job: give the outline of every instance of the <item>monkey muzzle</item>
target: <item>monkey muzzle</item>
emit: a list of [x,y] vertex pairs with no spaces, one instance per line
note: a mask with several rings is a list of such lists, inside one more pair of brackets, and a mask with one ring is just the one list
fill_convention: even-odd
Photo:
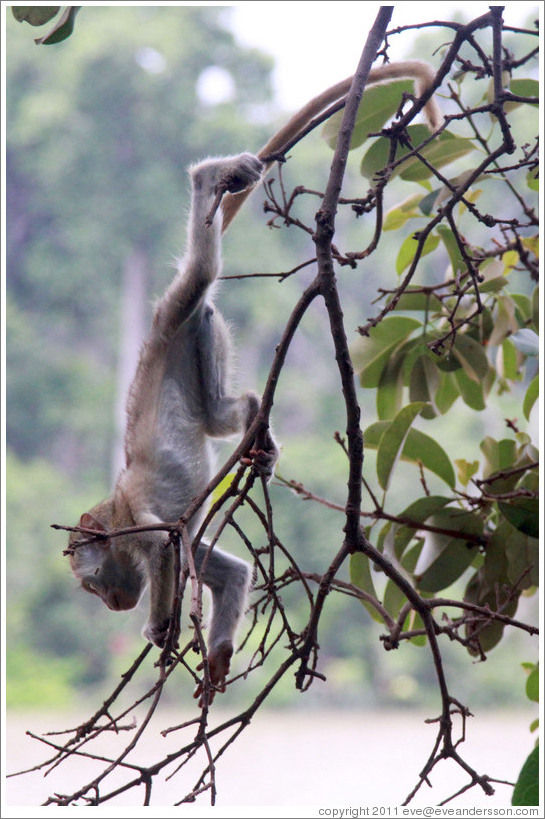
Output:
[[111,588],[103,596],[103,601],[111,611],[122,611],[131,609],[135,607],[138,601],[132,594],[121,588]]

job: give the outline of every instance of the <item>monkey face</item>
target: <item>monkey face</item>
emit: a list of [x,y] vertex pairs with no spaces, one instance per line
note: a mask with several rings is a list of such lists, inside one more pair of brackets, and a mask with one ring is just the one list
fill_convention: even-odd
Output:
[[142,594],[145,584],[140,570],[126,554],[111,545],[110,540],[94,543],[86,543],[78,547],[70,557],[72,571],[81,584],[84,590],[101,598],[111,611],[119,611],[131,609],[136,606]]
[[117,611],[132,609],[137,605],[145,586],[144,578],[139,566],[130,555],[131,547],[130,538],[123,537],[114,540],[107,537],[107,524],[115,529],[115,518],[112,500],[108,499],[81,516],[79,526],[90,531],[90,536],[97,539],[86,542],[89,536],[83,533],[72,532],[69,541],[69,557],[72,571],[84,590],[99,597],[110,610]]
[[81,580],[82,588],[100,597],[110,610],[117,611],[132,609],[137,605],[143,591],[144,584],[139,569],[129,561],[124,561],[110,548],[104,556],[102,563],[97,566],[92,574],[86,574]]

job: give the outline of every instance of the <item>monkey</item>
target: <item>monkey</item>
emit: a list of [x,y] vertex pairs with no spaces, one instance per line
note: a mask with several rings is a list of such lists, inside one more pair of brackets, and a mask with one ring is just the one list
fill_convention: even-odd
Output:
[[[79,529],[70,535],[68,552],[72,571],[84,590],[99,597],[113,612],[135,608],[149,585],[150,611],[142,636],[160,649],[165,643],[173,605],[174,569],[172,549],[166,548],[164,531],[152,529],[153,525],[177,521],[210,481],[214,464],[210,439],[225,437],[248,430],[260,409],[260,398],[252,391],[235,398],[231,394],[229,330],[213,302],[214,284],[221,270],[221,233],[225,231],[248,194],[263,179],[277,155],[324,110],[349,92],[352,76],[321,93],[300,110],[255,155],[249,154],[205,160],[189,169],[192,189],[186,253],[170,286],[155,307],[150,333],[142,348],[136,372],[128,393],[125,438],[125,466],[117,479],[111,496],[80,516]],[[195,568],[212,592],[212,610],[207,651],[213,700],[214,690],[224,691],[234,648],[234,637],[248,598],[251,572],[247,563],[202,541],[195,550]],[[419,60],[383,65],[370,71],[368,85],[403,77],[415,77],[419,96],[428,90],[433,80],[433,69]],[[263,448],[250,450],[254,466],[267,480],[272,476],[279,451],[271,431],[266,428]],[[431,130],[441,127],[442,114],[432,96],[423,108]],[[205,513],[201,508],[188,523],[188,537],[193,540]],[[152,525],[146,530],[111,536],[117,530]],[[194,695],[202,697],[202,682]]]
[[[155,308],[151,330],[142,348],[137,369],[129,391],[124,445],[126,466],[117,479],[112,496],[81,516],[79,526],[98,538],[80,542],[81,534],[71,533],[68,552],[73,573],[85,590],[99,597],[113,612],[135,608],[148,584],[150,591],[150,614],[142,634],[150,642],[162,648],[169,628],[174,586],[172,549],[165,547],[165,531],[145,531],[108,538],[115,530],[177,521],[195,496],[202,492],[212,477],[213,460],[210,439],[226,437],[248,429],[259,411],[260,399],[253,391],[234,398],[230,393],[230,342],[227,326],[213,302],[212,289],[220,271],[221,212],[217,211],[208,227],[206,221],[219,187],[234,193],[258,182],[264,166],[258,158],[246,152],[238,156],[206,160],[190,169],[192,192],[186,253],[171,284]],[[203,568],[203,581],[212,592],[212,615],[207,643],[211,685],[223,691],[230,665],[235,631],[245,608],[251,574],[249,564],[227,553],[200,543],[194,556],[197,573]],[[265,432],[265,449],[251,451],[254,465],[267,480],[272,474],[278,450],[270,431]],[[192,540],[203,518],[203,510],[190,519],[187,532]]]

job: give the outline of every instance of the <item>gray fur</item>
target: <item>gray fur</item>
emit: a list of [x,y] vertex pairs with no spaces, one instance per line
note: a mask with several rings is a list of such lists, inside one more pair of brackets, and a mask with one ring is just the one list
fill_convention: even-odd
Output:
[[[209,482],[213,467],[213,452],[210,439],[242,432],[250,426],[259,408],[259,397],[251,392],[238,397],[230,395],[231,350],[228,328],[210,299],[214,283],[221,270],[221,211],[217,212],[210,227],[205,224],[219,185],[234,193],[258,182],[263,167],[259,159],[247,153],[234,157],[207,160],[191,169],[192,195],[187,250],[176,275],[156,307],[149,335],[142,348],[139,363],[129,392],[125,441],[126,465],[116,483],[112,496],[81,517],[80,526],[102,533],[157,522],[176,522]],[[150,616],[143,635],[158,646],[163,646],[171,613],[174,580],[172,550],[165,547],[164,533],[144,532],[77,546],[77,536],[71,538],[71,545],[76,547],[71,559],[72,569],[84,588],[100,597],[113,611],[136,606],[146,585],[150,587]],[[228,670],[236,627],[245,608],[251,572],[247,563],[203,543],[198,546],[195,563],[212,595],[213,607],[208,643],[211,681],[222,690]],[[271,474],[278,453],[271,435],[267,437],[267,449],[258,459],[267,476]],[[190,522],[190,536],[195,534],[204,512],[200,512]]]

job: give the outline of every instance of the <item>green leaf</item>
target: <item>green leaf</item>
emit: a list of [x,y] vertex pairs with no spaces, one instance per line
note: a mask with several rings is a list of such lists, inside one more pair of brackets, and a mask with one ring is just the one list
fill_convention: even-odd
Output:
[[[383,601],[385,607],[393,618],[397,618],[402,607],[406,603],[407,599],[405,595],[393,580],[388,580],[384,590]],[[423,543],[423,539],[419,538],[417,543],[405,554],[401,562],[402,567],[407,572],[412,573],[415,567],[422,549]],[[403,627],[405,629],[412,618],[410,612]]]
[[539,260],[539,235],[533,235],[521,238],[522,245],[527,249]]
[[405,518],[409,518],[416,521],[423,522],[429,517],[441,509],[451,501],[448,497],[437,495],[431,495],[419,498],[407,507],[401,512],[400,517]]
[[425,406],[425,402],[414,402],[402,408],[391,422],[381,438],[377,454],[377,474],[380,485],[385,491],[388,487],[392,471],[399,457],[410,427],[415,418]]
[[[503,439],[498,442],[490,436],[485,436],[480,446],[486,460],[485,478],[490,478],[496,473],[502,470],[508,469],[514,466],[516,458],[516,442],[511,439]],[[512,488],[516,479],[516,475],[512,483],[502,484],[501,492],[507,491]],[[493,491],[494,484],[490,483],[488,487],[488,491]]]
[[235,478],[237,473],[233,472],[227,474],[216,487],[213,491],[211,499],[211,502],[214,503],[220,499],[230,486]]
[[360,382],[363,387],[374,388],[378,386],[381,372],[394,351],[414,330],[422,326],[419,321],[410,317],[400,316],[387,317],[369,331],[369,336],[357,339],[351,346],[350,351],[355,371],[360,374]]
[[515,346],[509,336],[502,343],[498,351],[497,369],[500,376],[506,379],[515,380],[519,377],[518,368],[518,358]]
[[[453,489],[455,484],[455,474],[451,461],[440,445],[432,438],[419,430],[411,428],[407,434],[401,455],[401,459],[413,463],[420,463],[443,480]],[[365,447],[369,449],[377,449],[390,427],[391,422],[385,421],[378,421],[367,427],[364,433]]]
[[[442,496],[424,496],[408,506],[398,517],[416,522],[423,523],[426,519],[449,503],[449,499]],[[400,560],[406,548],[414,537],[417,530],[414,526],[410,526],[407,524],[402,524],[395,527],[394,542],[394,551],[397,558]],[[414,571],[414,565],[410,570]]]
[[509,85],[509,90],[518,96],[533,97],[539,97],[539,82],[534,79],[512,79]]
[[449,353],[437,359],[437,365],[440,370],[446,373],[451,373],[462,368],[462,364],[455,356]]
[[437,189],[432,191],[426,196],[421,200],[419,207],[423,214],[427,216],[431,214],[437,199],[441,192],[441,189]]
[[479,461],[468,462],[466,459],[455,459],[454,462],[458,471],[458,479],[463,486],[467,486],[470,480],[478,471],[480,466]]
[[520,352],[527,356],[533,357],[539,355],[539,337],[532,329],[523,328],[512,334],[510,337],[512,341]]
[[401,408],[402,404],[403,385],[402,374],[402,366],[403,360],[401,356],[397,355],[388,360],[380,376],[376,397],[377,415],[380,420],[388,420],[394,417]]
[[393,580],[388,580],[384,589],[383,604],[390,615],[395,619],[398,615],[402,607],[405,603],[407,599],[405,595]]
[[[435,405],[438,411],[442,414],[446,413],[460,395],[460,391],[456,380],[452,372],[442,372],[437,390],[435,396]],[[439,360],[437,365],[440,370],[441,368]],[[456,362],[459,368],[459,362]]]
[[509,524],[500,517],[497,527],[489,538],[485,554],[485,558],[481,573],[483,582],[481,591],[488,595],[493,592],[497,595],[494,603],[494,609],[498,607],[497,591],[501,586],[509,584],[508,571],[509,568],[506,549],[506,544],[510,529]]
[[487,374],[489,367],[488,359],[482,345],[466,333],[457,334],[455,343],[452,349],[452,353],[462,365],[466,374],[469,378],[477,383],[481,383]]
[[[423,148],[420,153],[432,165],[437,169],[452,163],[459,158],[466,155],[475,149],[473,142],[469,139],[455,136],[448,131],[444,131],[432,142]],[[417,158],[412,158],[402,165],[401,177],[408,181],[416,181],[429,178],[433,175],[433,171],[425,165]]]
[[456,380],[463,400],[469,407],[477,411],[483,411],[486,407],[484,397],[483,388],[481,383],[477,383],[468,376],[465,370],[462,369],[455,371],[454,376]]
[[538,166],[528,171],[526,177],[526,183],[528,188],[534,191],[539,191],[539,168]]
[[526,694],[529,700],[535,702],[539,702],[540,695],[539,678],[539,666],[537,663],[532,669],[528,677],[526,685]]
[[[399,108],[403,93],[411,93],[414,88],[413,80],[402,80],[382,85],[375,85],[365,90],[358,111],[351,139],[350,150],[360,146],[366,141],[370,133],[379,133],[389,119],[394,116]],[[322,131],[322,137],[332,149],[336,148],[338,133],[342,122],[344,111],[339,111],[329,118]]]
[[535,586],[539,586],[539,566],[540,560],[538,540],[521,532],[506,524],[507,533],[503,543],[507,565],[507,582],[512,585],[517,584],[520,589],[529,589]]
[[[514,79],[509,84],[509,90],[514,94],[521,97],[539,98],[539,85],[538,81],[531,79]],[[517,101],[507,101],[504,105],[504,111],[509,112],[524,104],[535,105],[537,103],[525,103]]]
[[467,335],[476,341],[486,351],[489,337],[494,325],[494,323],[491,310],[485,306],[480,314],[481,315],[475,317],[471,324],[466,331]]
[[440,373],[436,365],[426,354],[417,358],[411,370],[409,386],[409,397],[411,402],[422,401],[429,405],[422,410],[422,417],[429,420],[437,415],[434,405],[434,395],[439,383]]
[[457,581],[470,566],[474,557],[474,550],[468,547],[467,543],[460,539],[451,538],[446,540],[440,552],[435,559],[426,569],[416,576],[419,592],[437,593],[447,588]]
[[523,326],[532,319],[532,304],[530,298],[525,294],[516,294],[514,293],[510,295],[515,305],[515,314],[521,326]]
[[462,257],[458,243],[452,230],[445,225],[438,225],[436,229],[442,240],[448,253],[452,268],[453,274],[455,274],[465,269],[466,265]]
[[[524,488],[529,490],[538,496],[540,489],[540,483],[539,476],[536,469],[532,468],[525,457],[532,458],[527,450],[518,464],[530,467],[528,469],[522,477],[519,483],[520,488]],[[520,436],[528,437],[523,433],[517,436],[522,443]],[[522,444],[531,443],[531,439],[529,439]]]
[[498,260],[491,260],[486,265],[482,265],[479,270],[484,279],[479,285],[479,289],[480,293],[497,292],[507,285],[508,281],[504,275],[504,264]]
[[536,287],[533,292],[532,297],[532,320],[535,328],[538,329],[539,327],[540,305],[539,291],[539,287]]
[[[415,256],[418,246],[418,239],[412,235],[405,239],[400,248],[396,261],[396,272],[400,275],[412,262]],[[420,254],[420,257],[427,255],[436,249],[440,241],[439,237],[431,233],[426,239]]]
[[371,449],[377,449],[382,436],[388,427],[390,422],[386,420],[374,422],[366,428],[363,435],[365,447]]
[[[420,615],[416,611],[412,610],[405,624],[405,628],[408,630],[424,630],[424,624]],[[413,645],[421,647],[426,645],[427,641],[427,637],[424,633],[423,635],[415,636],[410,638],[409,642]]]
[[[390,139],[387,137],[380,137],[371,146],[367,151],[362,160],[360,168],[361,175],[369,179],[373,178],[377,172],[385,168],[388,163],[390,152]],[[414,144],[418,144],[430,137],[430,133],[427,127],[423,125],[410,125],[407,130]],[[398,144],[396,154],[396,161],[410,152],[409,147]],[[392,176],[399,174],[402,166],[396,169]]]
[[456,581],[471,564],[477,552],[477,546],[464,539],[464,534],[483,535],[483,523],[480,517],[474,513],[469,513],[461,509],[448,508],[440,510],[428,519],[428,523],[438,528],[460,531],[460,537],[456,537],[429,531],[426,547],[422,554],[415,576],[420,590],[434,593],[446,588]]
[[[421,150],[421,154],[433,165],[438,168],[450,163],[472,151],[475,147],[471,140],[457,137],[448,131],[444,131]],[[373,179],[376,173],[387,166],[390,152],[390,139],[386,137],[381,137],[376,140],[363,157],[360,169],[361,174],[368,179]],[[421,181],[431,177],[433,172],[416,157],[412,157],[397,167],[392,176],[400,175],[404,180]],[[413,146],[417,147],[431,135],[426,125],[409,125],[407,130]],[[414,149],[398,145],[396,155],[396,161],[405,156]]]
[[432,353],[427,344],[430,336],[423,334],[407,342],[400,347],[398,351],[398,355],[403,358],[403,363],[402,368],[404,385],[410,386],[412,370],[417,360],[422,357],[429,357],[435,365],[437,360],[436,356]]
[[528,421],[532,409],[539,395],[539,375],[536,375],[530,383],[526,392],[523,403],[523,411],[526,418]]
[[539,502],[537,498],[521,497],[508,501],[510,502],[498,501],[498,507],[503,515],[515,529],[534,538],[539,538]]
[[[480,569],[471,579],[468,584],[464,596],[464,601],[484,607],[488,606],[493,611],[498,610],[498,591],[497,587],[490,588],[488,583],[484,581],[483,574]],[[467,638],[472,638],[476,627],[479,631],[475,636],[483,652],[488,652],[500,642],[506,625],[498,620],[493,620],[487,625],[468,623],[465,630]],[[519,596],[518,592],[510,601],[501,605],[501,613],[509,617],[513,617],[517,608]],[[469,645],[468,650],[472,656],[480,656],[479,650],[474,646]],[[487,559],[489,554],[487,546]]]
[[423,292],[419,286],[409,286],[402,294],[398,300],[394,309],[397,311],[414,311],[425,312],[429,314],[439,312],[442,307],[441,302],[434,293],[427,292]]
[[503,294],[498,297],[496,303],[494,326],[488,341],[490,346],[498,346],[506,336],[517,332],[519,328],[515,315],[515,304],[508,294]]
[[43,37],[35,40],[35,44],[56,44],[66,39],[72,34],[74,27],[76,17],[81,7],[77,6],[68,6],[65,10],[52,30]]
[[517,450],[516,443],[513,439],[509,438],[507,439],[501,439],[498,443],[499,467],[501,469],[508,469],[515,464],[517,456]]
[[412,574],[414,571],[421,553],[424,543],[424,537],[419,537],[410,549],[402,556],[401,563],[403,569]]
[[501,259],[504,266],[504,272],[507,276],[518,264],[520,259],[518,251],[513,250],[509,250],[502,254]]
[[539,746],[536,746],[528,756],[521,770],[512,795],[512,805],[517,806],[539,806]]
[[389,552],[389,543],[392,537],[392,524],[389,520],[381,528],[377,537],[376,548],[382,553]]
[[12,6],[12,12],[15,19],[20,22],[26,21],[33,26],[41,26],[53,18],[60,10],[60,6],[55,7],[45,6]]
[[[350,556],[350,564],[349,568],[350,576],[350,582],[358,588],[377,599],[376,593],[371,575],[369,557],[357,551]],[[367,601],[361,600],[362,605],[364,606],[374,620],[382,623],[383,619],[380,615],[375,607]]]
[[387,213],[384,219],[382,227],[383,231],[396,230],[403,226],[409,218],[422,218],[422,214],[419,212],[418,208],[421,203],[422,195],[418,193],[412,195]]

